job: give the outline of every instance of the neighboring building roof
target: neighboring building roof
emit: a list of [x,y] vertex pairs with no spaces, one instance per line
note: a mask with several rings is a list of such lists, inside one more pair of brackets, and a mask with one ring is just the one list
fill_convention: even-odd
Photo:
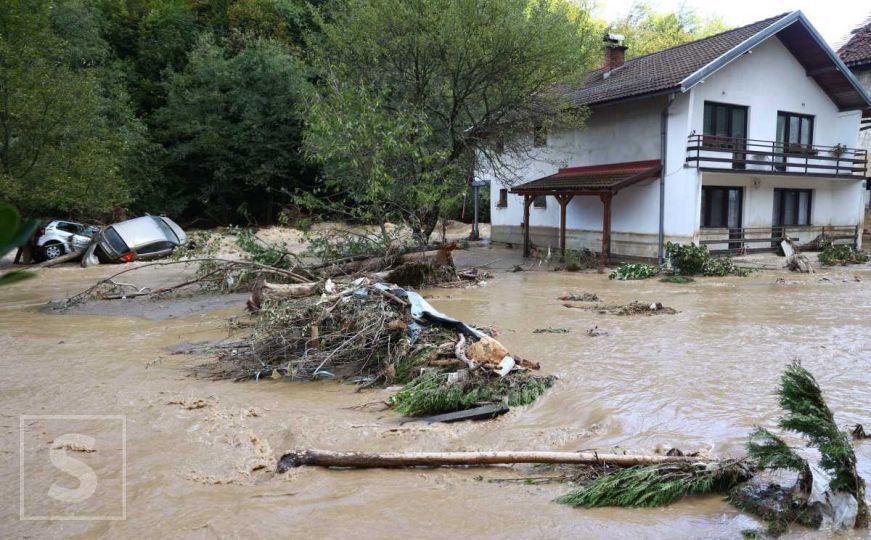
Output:
[[651,177],[658,177],[661,170],[661,160],[640,161],[581,167],[561,168],[557,173],[522,184],[512,189],[512,193],[546,194],[560,192],[609,192],[613,193],[623,188]]
[[569,99],[576,105],[597,105],[650,95],[673,92],[685,92],[758,44],[775,35],[841,109],[863,108],[871,104],[871,98],[800,11],[795,11],[770,18],[699,40],[628,60],[624,65],[610,71],[599,69],[589,73],[580,88],[567,91]]
[[871,67],[871,15],[863,23],[852,31],[850,39],[838,50],[838,54],[845,64],[849,67],[853,67],[867,64]]

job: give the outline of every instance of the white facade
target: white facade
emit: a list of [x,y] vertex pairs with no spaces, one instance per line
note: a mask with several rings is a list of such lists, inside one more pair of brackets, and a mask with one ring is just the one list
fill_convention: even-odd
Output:
[[[776,140],[778,111],[813,116],[813,144],[857,146],[861,111],[839,111],[838,107],[775,36],[766,40],[687,91],[675,94],[667,115],[667,155],[665,177],[664,241],[699,242],[701,231],[701,186],[743,186],[742,227],[772,227],[774,188],[812,189],[812,225],[856,226],[863,222],[863,179],[857,175],[856,180],[819,176],[768,174],[770,167],[748,165],[746,171],[733,171],[730,163],[709,165],[725,169],[721,172],[700,171],[693,163],[687,163],[688,135],[703,133],[705,101],[747,106],[747,139]],[[669,97],[660,95],[593,109],[585,129],[550,133],[546,149],[540,149],[522,169],[522,183],[555,173],[560,168],[660,159],[661,119]],[[613,198],[611,253],[635,257],[657,257],[659,222],[659,178],[655,178],[622,190]],[[567,247],[600,250],[603,204],[597,197],[577,196],[567,206]],[[499,190],[507,188],[485,171],[479,173],[491,181],[492,241],[522,244],[523,197],[509,193],[507,207],[498,208]],[[552,197],[547,199],[547,208],[530,208],[530,238],[534,245],[558,247],[559,206]]]

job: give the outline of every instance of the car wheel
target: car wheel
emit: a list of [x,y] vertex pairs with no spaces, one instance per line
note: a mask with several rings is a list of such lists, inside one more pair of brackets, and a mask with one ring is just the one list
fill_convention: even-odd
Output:
[[51,260],[63,255],[65,251],[63,245],[57,242],[52,242],[54,243],[49,243],[43,246],[42,251],[44,260]]

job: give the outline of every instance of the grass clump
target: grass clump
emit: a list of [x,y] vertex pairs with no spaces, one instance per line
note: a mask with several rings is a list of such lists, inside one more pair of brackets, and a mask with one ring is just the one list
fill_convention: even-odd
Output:
[[408,416],[424,416],[464,410],[483,404],[504,401],[510,406],[521,406],[533,402],[555,383],[556,376],[537,376],[526,373],[512,373],[505,377],[493,377],[483,374],[475,375],[464,381],[449,382],[446,373],[432,370],[419,376],[390,398],[389,402],[395,411]]
[[610,506],[629,507],[657,507],[666,505],[676,501],[687,495],[720,492],[726,492],[734,486],[750,478],[750,472],[742,461],[731,461],[708,463],[674,463],[626,468],[619,471],[601,476],[588,485],[559,498],[557,502],[585,508]]
[[660,273],[661,267],[640,263],[628,263],[622,265],[615,271],[609,274],[609,279],[626,280],[639,280],[654,277]]
[[563,257],[563,261],[565,270],[573,272],[585,269],[597,268],[599,265],[599,258],[596,253],[588,249],[578,250],[567,249]]
[[681,275],[669,275],[664,277],[659,280],[660,282],[678,284],[684,284],[691,283],[695,281],[692,277]]
[[818,256],[820,263],[827,266],[834,266],[839,265],[843,266],[851,264],[863,264],[869,262],[869,255],[861,251],[857,251],[848,245],[835,245],[830,241],[826,241],[821,246],[821,250]]

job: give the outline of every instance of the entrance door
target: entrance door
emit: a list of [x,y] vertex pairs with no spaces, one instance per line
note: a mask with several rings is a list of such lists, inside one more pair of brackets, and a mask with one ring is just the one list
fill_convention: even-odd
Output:
[[[728,239],[741,239],[743,187],[719,186],[702,186],[701,215],[701,228],[728,229]],[[740,242],[729,242],[729,249],[740,249],[742,246]]]
[[704,145],[720,148],[734,148],[732,168],[737,169],[745,169],[746,153],[740,151],[746,150],[747,124],[747,107],[723,103],[705,102],[704,107]]

